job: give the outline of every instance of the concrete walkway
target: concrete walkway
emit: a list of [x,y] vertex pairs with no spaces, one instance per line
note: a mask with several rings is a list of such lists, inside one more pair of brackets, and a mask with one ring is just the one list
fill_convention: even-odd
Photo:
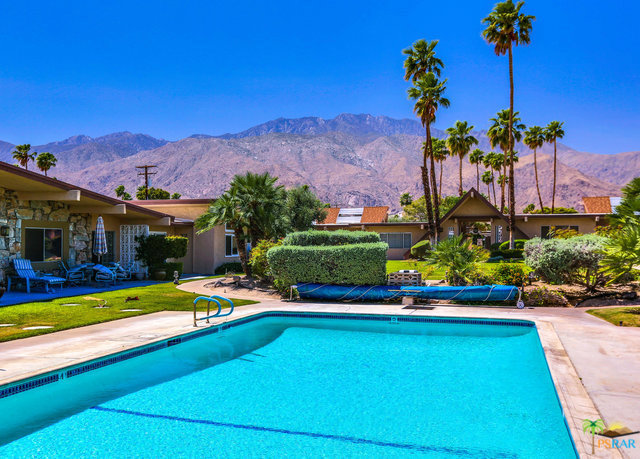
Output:
[[[570,422],[572,432],[582,456],[587,457],[588,438],[580,430],[579,424],[583,418],[600,416],[608,423],[621,422],[634,430],[640,430],[640,328],[627,328],[617,327],[594,317],[579,309],[557,308],[516,309],[440,306],[428,311],[403,308],[399,305],[292,303],[267,298],[259,304],[238,307],[233,315],[225,318],[218,323],[269,310],[377,313],[399,315],[409,314],[431,316],[503,318],[532,320],[536,322],[558,392]],[[0,385],[41,373],[188,332],[193,330],[191,314],[187,312],[162,312],[115,321],[0,344]],[[203,287],[207,281],[184,284],[182,289],[205,294],[213,292]],[[640,434],[621,438],[636,440],[636,450],[619,451],[626,457],[640,457]],[[600,449],[596,457],[614,457],[618,452]],[[235,291],[228,296],[242,297]]]

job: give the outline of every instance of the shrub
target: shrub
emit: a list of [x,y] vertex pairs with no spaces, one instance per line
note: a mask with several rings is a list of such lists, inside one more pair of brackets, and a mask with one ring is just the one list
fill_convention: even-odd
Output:
[[332,246],[363,243],[374,243],[381,242],[379,234],[374,232],[364,231],[350,231],[346,230],[328,231],[321,231],[312,230],[308,231],[291,233],[284,238],[283,245],[288,246]]
[[386,277],[386,252],[389,246],[383,242],[371,243],[351,244],[336,246],[292,246],[285,243],[281,246],[272,248],[267,253],[267,259],[273,275],[278,281],[287,285],[291,285],[301,282],[309,282],[344,285],[379,285],[384,284]]
[[252,274],[260,278],[265,279],[271,278],[272,274],[268,263],[267,254],[268,250],[274,247],[281,246],[283,241],[274,242],[270,240],[261,240],[251,250],[249,263],[251,266]]
[[183,263],[179,262],[166,262],[164,265],[167,275],[167,279],[173,279],[173,275],[174,271],[178,271],[179,277],[182,276],[183,272]]
[[415,244],[411,249],[411,257],[418,259],[424,259],[427,253],[427,252],[431,250],[431,243],[427,240],[423,240]]
[[144,235],[136,237],[136,241],[138,245],[136,248],[136,259],[142,261],[144,265],[152,270],[164,264],[165,260],[169,257],[171,249],[166,237],[163,235],[153,235],[144,236]]
[[500,250],[500,247],[502,243],[498,242],[494,243],[492,243],[489,248],[490,251],[495,251]]
[[523,286],[527,279],[527,276],[525,268],[522,264],[512,263],[505,263],[497,266],[493,273],[494,282],[503,285],[514,285],[519,287]]
[[223,275],[229,273],[243,273],[243,269],[241,263],[237,262],[228,262],[222,264],[215,269],[214,274],[217,275]]
[[477,263],[486,260],[487,256],[486,250],[474,245],[470,239],[465,239],[461,236],[457,236],[440,242],[432,251],[427,254],[427,259],[432,263],[446,269],[445,278],[450,285],[465,285],[473,282],[473,275],[477,270]]
[[546,239],[535,238],[525,243],[525,262],[542,279],[551,284],[574,283],[583,285],[590,291],[605,283],[607,279],[600,267],[600,262],[604,256],[603,249],[605,245],[606,238],[591,234],[565,239]]
[[524,251],[521,249],[506,249],[502,250],[492,250],[490,256],[491,258],[500,257],[504,259],[521,259],[524,255]]
[[[524,244],[528,241],[525,239],[515,239],[514,242],[514,249],[520,249],[520,250],[524,249]],[[506,241],[499,244],[499,250],[509,250],[509,241]]]
[[601,263],[605,269],[606,273],[610,275],[613,282],[625,283],[637,278],[640,273],[638,266],[640,266],[640,223],[635,222],[634,220],[628,219],[625,225],[610,238],[605,244],[604,251],[605,255]]
[[530,289],[524,293],[523,300],[527,306],[535,306],[540,307],[544,306],[551,307],[560,306],[562,307],[570,305],[568,301],[561,293],[550,290],[547,287],[543,286],[541,287],[537,287]]
[[178,259],[186,256],[188,247],[188,238],[180,236],[167,236],[166,239],[168,246],[169,253],[167,257],[168,258]]

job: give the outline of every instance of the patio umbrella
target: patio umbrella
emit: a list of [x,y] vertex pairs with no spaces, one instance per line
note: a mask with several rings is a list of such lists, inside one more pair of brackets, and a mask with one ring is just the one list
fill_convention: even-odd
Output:
[[93,247],[93,253],[98,256],[98,261],[101,262],[101,257],[107,253],[107,244],[106,237],[102,215],[97,218],[96,226],[94,242]]

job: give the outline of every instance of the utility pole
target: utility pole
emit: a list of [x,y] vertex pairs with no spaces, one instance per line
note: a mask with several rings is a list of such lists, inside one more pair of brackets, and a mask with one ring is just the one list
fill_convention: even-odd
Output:
[[144,165],[142,166],[136,166],[136,169],[144,169],[144,172],[138,172],[137,176],[144,176],[145,184],[145,200],[149,200],[149,176],[154,174],[155,176],[156,172],[150,172],[148,171],[150,170],[148,169],[158,167],[154,165]]

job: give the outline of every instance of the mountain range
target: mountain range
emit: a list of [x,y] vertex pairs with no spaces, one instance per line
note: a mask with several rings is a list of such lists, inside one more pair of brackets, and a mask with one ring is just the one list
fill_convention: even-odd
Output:
[[[250,128],[242,132],[217,136],[198,134],[175,141],[154,138],[148,135],[120,132],[94,138],[80,135],[63,140],[33,147],[38,152],[48,151],[58,156],[58,164],[49,174],[58,178],[111,196],[115,187],[122,184],[131,192],[140,184],[134,165],[155,164],[158,168],[152,184],[191,198],[216,197],[225,190],[233,175],[249,171],[268,172],[279,177],[279,183],[288,186],[308,184],[323,201],[339,206],[388,205],[394,211],[399,210],[399,196],[406,191],[417,197],[422,194],[419,171],[424,130],[418,121],[360,114],[342,114],[332,119],[310,117],[291,119],[280,118]],[[620,195],[620,188],[640,172],[640,151],[605,155],[580,152],[558,143],[558,177],[556,205],[581,207],[581,196]],[[519,208],[537,201],[531,151],[520,143],[516,148],[521,158],[516,165],[516,199]],[[537,152],[541,191],[545,204],[550,203],[552,183],[552,145],[547,144]],[[444,162],[442,192],[447,196],[458,192],[458,158],[450,157]],[[477,186],[476,168],[465,159],[463,163],[463,187]],[[0,141],[0,160],[15,163],[11,156],[13,144]],[[491,150],[485,131],[477,131],[478,147],[485,151]],[[434,128],[433,135],[442,139],[446,136],[444,132]],[[485,185],[480,182],[480,191],[487,192]]]

